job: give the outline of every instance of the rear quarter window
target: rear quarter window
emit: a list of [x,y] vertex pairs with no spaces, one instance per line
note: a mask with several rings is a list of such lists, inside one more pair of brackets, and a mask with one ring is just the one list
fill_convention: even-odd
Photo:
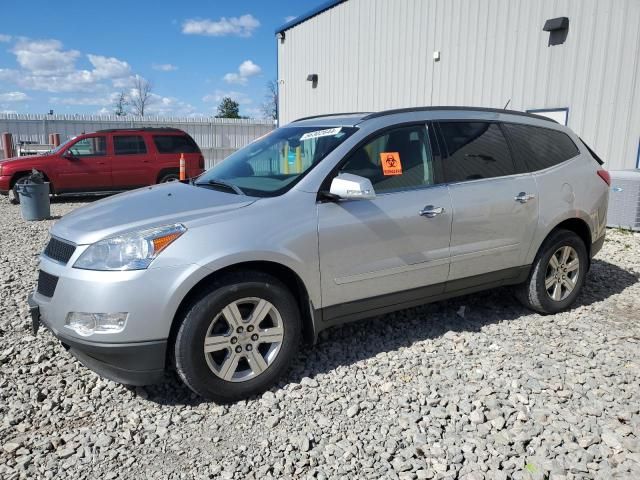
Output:
[[529,171],[542,170],[557,165],[574,157],[580,153],[576,145],[568,135],[560,131],[527,125],[511,124],[504,124],[515,155],[525,161]]
[[196,143],[190,137],[183,135],[153,135],[153,141],[159,153],[200,153],[200,150]]

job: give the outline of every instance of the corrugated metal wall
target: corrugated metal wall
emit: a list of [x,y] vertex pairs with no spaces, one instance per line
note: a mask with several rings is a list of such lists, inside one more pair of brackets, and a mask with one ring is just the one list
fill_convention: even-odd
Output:
[[[509,108],[519,110],[569,107],[568,125],[585,139],[605,159],[609,169],[636,167],[640,137],[640,0],[348,0],[286,31],[285,42],[278,41],[278,70],[281,125],[301,116],[342,111],[373,111],[401,107],[431,105],[464,105],[502,108],[510,100]],[[548,46],[549,33],[541,31],[545,20],[566,15],[571,21],[565,44]],[[319,81],[315,90],[306,78],[309,73],[318,73]],[[434,62],[433,51],[440,51],[441,61]]]
[[[48,143],[48,133],[60,133],[62,142],[81,133],[112,128],[169,127],[178,128],[190,134],[202,150],[208,168],[243,146],[274,129],[274,121],[266,120],[207,118],[149,117],[129,117],[82,115],[46,115],[0,114],[0,133],[5,132],[12,133],[15,145],[20,141],[30,141],[40,143]],[[0,145],[0,158],[4,158],[2,154]]]

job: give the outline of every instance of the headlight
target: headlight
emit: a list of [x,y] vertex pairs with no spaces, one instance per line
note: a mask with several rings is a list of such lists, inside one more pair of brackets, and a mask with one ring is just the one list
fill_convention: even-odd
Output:
[[89,246],[82,254],[74,264],[74,268],[107,271],[130,270],[146,269],[153,260],[168,246],[186,231],[186,227],[180,224],[175,224],[126,234],[101,240]]

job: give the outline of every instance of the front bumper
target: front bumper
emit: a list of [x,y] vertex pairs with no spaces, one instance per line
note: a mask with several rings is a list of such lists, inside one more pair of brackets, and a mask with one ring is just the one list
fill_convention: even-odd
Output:
[[41,323],[48,328],[61,343],[67,349],[84,365],[97,373],[101,376],[119,383],[131,385],[146,385],[160,382],[164,377],[167,341],[161,340],[131,343],[100,343],[69,337],[49,327],[41,317],[39,305],[30,294],[28,301],[34,333],[36,334]]
[[0,175],[0,194],[5,195],[7,195],[9,190],[10,190],[10,186],[11,176],[7,175]]

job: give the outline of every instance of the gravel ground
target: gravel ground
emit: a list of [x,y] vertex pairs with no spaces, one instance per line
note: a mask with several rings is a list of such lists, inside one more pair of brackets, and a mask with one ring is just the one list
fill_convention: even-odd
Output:
[[[396,478],[533,479],[640,478],[640,235],[610,230],[603,251],[597,256],[577,305],[571,311],[546,317],[524,310],[505,288],[421,307],[326,331],[315,348],[305,347],[279,386],[259,397],[227,406],[201,402],[171,376],[163,385],[131,389],[100,378],[74,360],[45,329],[35,338],[30,334],[26,297],[36,282],[37,260],[52,222],[22,222],[18,208],[0,197],[0,478],[243,478]],[[52,213],[59,217],[83,203],[60,202],[52,204]]]

